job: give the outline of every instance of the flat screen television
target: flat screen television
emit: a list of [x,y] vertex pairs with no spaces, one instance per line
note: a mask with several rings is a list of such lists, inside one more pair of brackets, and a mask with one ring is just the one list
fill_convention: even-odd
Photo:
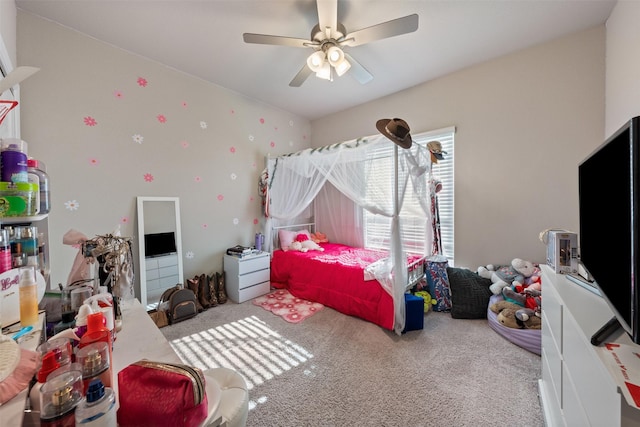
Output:
[[161,233],[145,234],[144,238],[145,250],[145,258],[155,257],[172,254],[177,252],[176,246],[175,233],[173,232],[163,232]]
[[600,345],[609,334],[622,327],[635,343],[640,344],[640,278],[638,269],[640,256],[639,240],[640,218],[639,204],[640,196],[640,117],[635,117],[627,122],[584,160],[579,164],[579,234],[581,263],[593,277],[602,296],[614,313],[614,317],[592,336],[591,344]]

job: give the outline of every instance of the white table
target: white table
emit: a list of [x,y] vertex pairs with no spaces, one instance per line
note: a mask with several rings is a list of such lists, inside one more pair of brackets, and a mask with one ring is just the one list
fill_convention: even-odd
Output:
[[[122,329],[117,334],[113,349],[113,387],[117,394],[117,373],[130,364],[142,359],[174,363],[183,363],[162,333],[156,326],[138,300],[131,300],[121,302],[122,316]],[[22,425],[23,412],[27,391],[24,390],[10,401],[0,407],[0,419],[2,427],[18,427]],[[219,404],[221,390],[214,381],[208,381],[207,386],[207,395],[209,402],[209,418],[202,424],[209,425],[219,425],[222,417],[214,416]]]

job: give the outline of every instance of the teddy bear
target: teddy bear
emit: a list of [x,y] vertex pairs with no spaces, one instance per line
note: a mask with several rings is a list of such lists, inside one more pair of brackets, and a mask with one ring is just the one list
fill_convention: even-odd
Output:
[[497,269],[492,265],[478,267],[477,273],[482,277],[491,280],[492,284],[489,288],[494,295],[500,295],[503,289],[510,285],[521,285],[525,284],[526,279],[531,278],[539,269],[533,263],[518,258],[514,258],[509,266],[504,266]]
[[436,300],[431,298],[429,292],[425,291],[418,291],[413,294],[416,296],[422,297],[424,300],[424,312],[427,313],[430,309],[432,305],[436,305],[437,301]]
[[309,239],[310,238],[306,235],[302,233],[297,235],[295,239],[290,245],[288,249],[289,250],[304,252],[311,250],[324,251],[324,249],[318,244]]
[[519,306],[519,305],[509,301],[500,300],[490,306],[490,310],[497,314],[497,321],[507,327],[518,329],[541,329],[542,319],[533,310]]
[[502,294],[505,300],[508,301],[513,302],[518,305],[532,310],[537,313],[540,313],[542,302],[542,296],[539,286],[528,286],[519,292],[512,287],[506,287],[502,290]]

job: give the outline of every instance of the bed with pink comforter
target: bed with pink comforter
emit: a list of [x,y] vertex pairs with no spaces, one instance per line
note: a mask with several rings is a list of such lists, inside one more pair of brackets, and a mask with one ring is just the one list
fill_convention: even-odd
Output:
[[[333,243],[320,243],[325,251],[311,251],[305,252],[274,250],[271,263],[271,285],[277,288],[287,288],[294,296],[307,300],[318,302],[346,314],[358,317],[376,324],[388,330],[393,330],[394,320],[394,309],[392,296],[375,280],[364,280],[364,269],[370,264],[388,256],[386,251],[359,248]],[[412,262],[420,257],[410,256],[408,260]]]

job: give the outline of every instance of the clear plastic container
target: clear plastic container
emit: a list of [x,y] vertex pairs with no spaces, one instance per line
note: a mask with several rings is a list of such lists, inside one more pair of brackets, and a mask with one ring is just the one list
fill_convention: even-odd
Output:
[[86,396],[78,405],[75,412],[75,422],[76,426],[99,427],[117,427],[116,405],[115,392],[109,387],[105,387],[100,379],[95,379],[90,382],[87,391]]
[[56,375],[50,374],[46,381],[42,386],[40,390],[40,403],[41,411],[40,413],[41,425],[74,425],[66,423],[75,421],[75,417],[74,413],[77,406],[83,398],[83,392],[82,375],[80,371],[67,371]]
[[28,181],[33,184],[38,184],[38,188],[39,190],[36,196],[36,210],[38,214],[46,214],[50,212],[50,200],[49,177],[46,171],[44,164],[40,161],[33,159],[27,159],[28,171]]

